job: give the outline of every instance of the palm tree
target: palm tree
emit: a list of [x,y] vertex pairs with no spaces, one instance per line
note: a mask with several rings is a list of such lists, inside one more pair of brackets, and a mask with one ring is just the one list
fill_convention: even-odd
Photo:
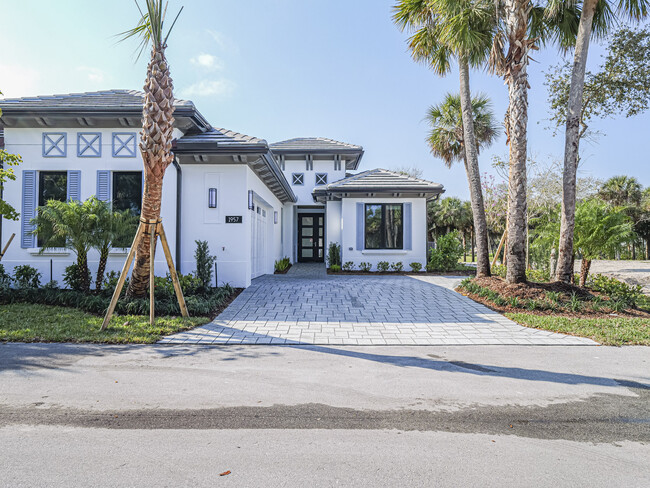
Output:
[[460,78],[460,103],[463,123],[462,127],[465,155],[466,169],[469,185],[478,252],[477,263],[477,276],[490,276],[490,269],[486,222],[478,160],[478,146],[473,119],[469,75],[469,68],[482,66],[488,58],[494,31],[494,9],[491,1],[461,0],[401,0],[394,8],[394,21],[402,30],[407,29],[414,33],[409,39],[409,47],[415,60],[426,64],[439,75],[443,76],[449,73],[453,58],[458,62]]
[[[151,54],[144,86],[144,99],[140,147],[144,165],[144,186],[140,220],[146,222],[157,221],[160,217],[163,179],[166,169],[173,161],[171,150],[174,119],[173,115],[174,109],[173,85],[165,53],[168,38],[182,9],[178,13],[165,35],[165,22],[167,7],[167,2],[163,5],[163,0],[145,0],[146,10],[142,11],[138,5],[141,17],[136,27],[121,34],[123,40],[134,37],[140,39],[140,55],[150,44]],[[138,297],[145,296],[149,280],[150,250],[150,238],[142,238],[137,245],[134,268],[127,292],[127,296]]]
[[604,182],[597,195],[603,200],[614,206],[623,207],[628,207],[633,206],[637,207],[641,205],[642,197],[642,187],[636,178],[625,176],[614,176]]
[[92,247],[98,250],[100,256],[98,266],[95,285],[97,291],[101,290],[108,257],[111,247],[122,247],[126,242],[130,242],[135,234],[137,225],[137,218],[128,209],[121,212],[113,212],[110,207],[109,203],[104,201],[93,198],[90,205],[90,210],[96,217],[96,225],[91,236],[91,243]]
[[[556,278],[561,281],[569,282],[573,274],[573,253],[576,199],[576,183],[580,136],[580,117],[582,110],[585,73],[589,46],[592,35],[601,36],[605,34],[609,25],[616,23],[618,16],[624,16],[637,21],[647,17],[650,3],[646,0],[619,0],[616,7],[611,0],[573,0],[572,3],[581,4],[581,12],[576,42],[567,110],[563,181],[563,192],[559,252]],[[554,0],[555,7],[561,4],[561,0]]]
[[92,236],[95,231],[98,219],[92,210],[95,204],[96,197],[93,197],[85,202],[73,201],[64,202],[55,200],[49,200],[46,205],[38,208],[37,215],[32,221],[35,226],[33,233],[37,235],[41,243],[41,253],[47,249],[64,247],[76,253],[79,278],[82,291],[88,291],[90,285],[87,254],[92,247]]

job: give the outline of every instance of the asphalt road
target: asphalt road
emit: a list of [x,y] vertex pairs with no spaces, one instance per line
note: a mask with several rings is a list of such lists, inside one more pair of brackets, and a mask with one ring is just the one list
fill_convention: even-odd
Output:
[[297,347],[277,346],[220,347],[0,344],[0,486],[411,486],[650,486],[650,348],[566,347]]

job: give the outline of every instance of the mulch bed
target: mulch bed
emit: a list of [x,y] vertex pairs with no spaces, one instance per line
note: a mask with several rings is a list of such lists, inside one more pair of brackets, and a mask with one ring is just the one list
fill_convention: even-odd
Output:
[[[547,300],[546,292],[558,292],[562,294],[560,302],[567,301],[574,292],[578,298],[587,302],[596,295],[606,299],[603,294],[571,284],[556,282],[545,283],[531,282],[515,284],[508,284],[502,278],[493,276],[488,278],[477,278],[472,281],[483,287],[490,289],[506,299],[517,296],[522,302],[529,299],[538,300]],[[587,310],[579,312],[573,312],[565,309],[547,310],[530,310],[524,307],[513,307],[508,304],[504,305],[497,305],[485,297],[470,292],[458,287],[456,291],[482,304],[495,311],[502,313],[527,313],[537,315],[547,315],[586,318],[637,317],[650,319],[650,313],[639,309],[628,309],[622,312],[612,312],[608,311],[596,312],[592,310]],[[607,308],[604,302],[602,308]]]
[[407,275],[430,276],[475,276],[476,271],[472,269],[466,270],[460,270],[445,272],[429,272],[423,271],[419,272],[407,271],[398,272],[390,271],[385,272],[373,271],[366,272],[358,270],[333,272],[328,267],[327,272],[328,275],[374,275],[372,276],[382,275],[403,276]]

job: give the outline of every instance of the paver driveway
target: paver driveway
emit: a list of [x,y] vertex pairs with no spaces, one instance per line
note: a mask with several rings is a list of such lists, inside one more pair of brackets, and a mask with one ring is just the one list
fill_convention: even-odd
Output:
[[252,285],[239,295],[228,308],[211,323],[195,329],[163,338],[160,343],[235,344],[325,344],[350,345],[448,345],[453,344],[594,345],[592,340],[523,327],[495,312],[453,291],[461,278],[421,276],[327,276],[322,265],[294,265],[287,275],[267,275],[253,280]]

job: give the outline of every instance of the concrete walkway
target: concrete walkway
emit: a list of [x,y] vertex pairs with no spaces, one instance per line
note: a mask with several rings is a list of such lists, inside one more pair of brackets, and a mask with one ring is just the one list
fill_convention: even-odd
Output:
[[453,291],[462,278],[456,277],[342,275],[338,276],[326,275],[322,264],[294,265],[286,275],[266,275],[254,280],[251,286],[239,295],[228,308],[210,324],[163,338],[160,343],[177,344],[308,344],[333,345],[595,345],[592,340],[523,327],[495,312]]

